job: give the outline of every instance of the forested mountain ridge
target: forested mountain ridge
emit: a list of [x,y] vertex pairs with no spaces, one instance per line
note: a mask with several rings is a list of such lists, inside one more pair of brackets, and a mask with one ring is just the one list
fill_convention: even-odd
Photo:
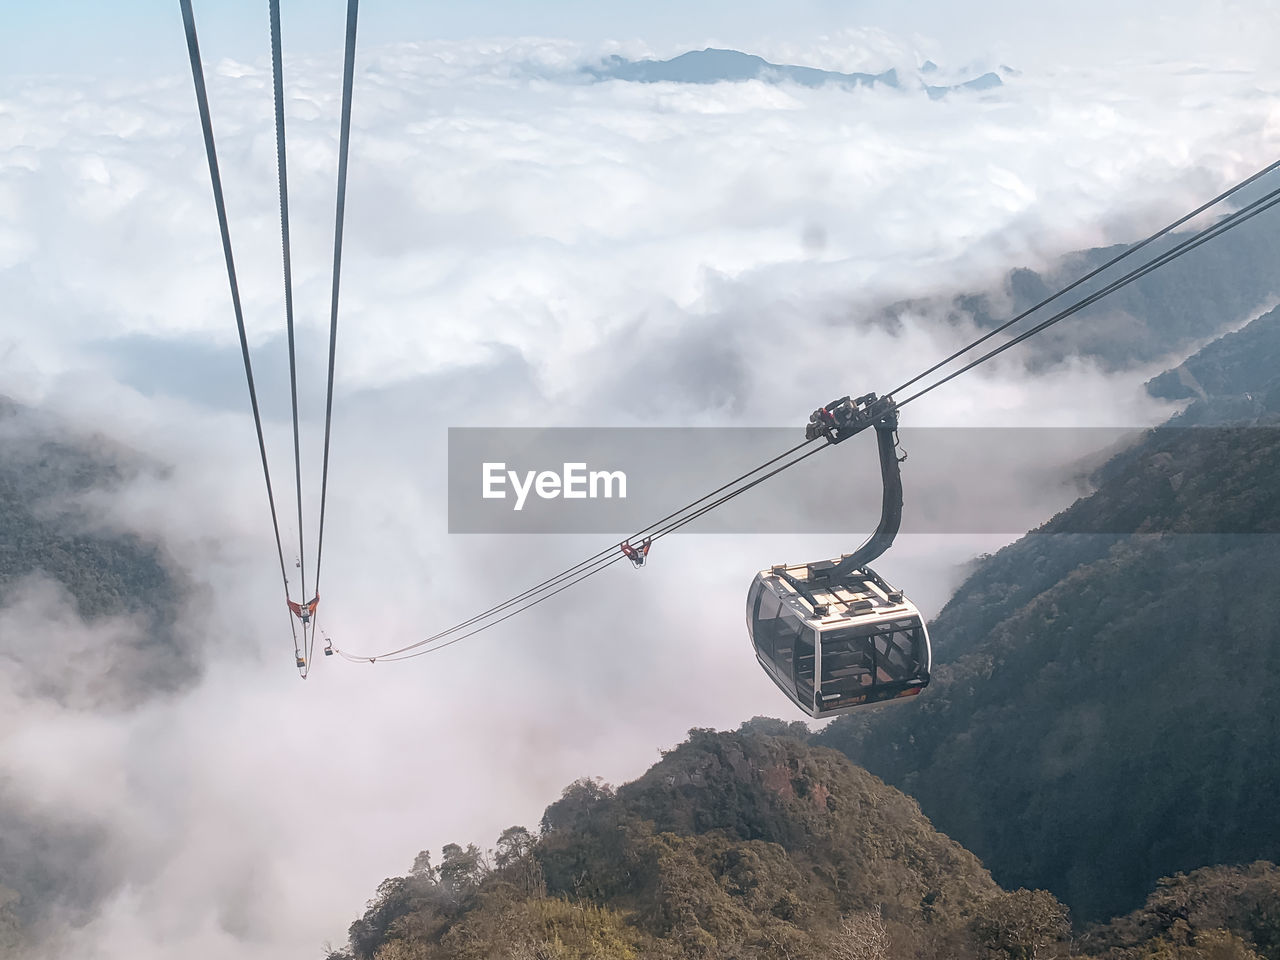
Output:
[[847,89],[878,84],[896,88],[918,85],[933,99],[940,98],[955,90],[985,91],[1002,86],[1003,82],[998,73],[989,71],[966,81],[951,85],[927,84],[924,79],[935,73],[936,65],[930,64],[903,84],[896,69],[890,68],[878,73],[845,73],[800,65],[772,63],[758,56],[735,50],[708,48],[699,51],[690,51],[663,61],[648,59],[634,60],[611,54],[599,62],[582,67],[580,74],[595,80],[619,80],[627,82],[704,84],[755,80],[766,83],[792,83],[808,87],[833,86]]
[[732,734],[697,730],[639,779],[614,791],[594,780],[578,781],[547,809],[537,833],[515,826],[503,832],[494,851],[448,843],[437,866],[428,852],[419,853],[410,875],[384,880],[363,916],[351,925],[348,947],[328,952],[329,960],[560,960],[664,958],[668,960],[957,960],[1091,957],[1136,960],[1280,960],[1280,871],[1270,864],[1208,870],[1165,880],[1143,908],[1071,942],[1067,910],[1046,891],[1000,890],[973,856],[930,826],[913,801],[832,751],[805,744],[805,726],[758,718]]
[[1272,863],[1259,862],[1239,867],[1209,867],[1163,879],[1139,910],[1087,931],[1076,944],[1085,953],[1124,960],[1178,960],[1198,956],[1220,960],[1280,960],[1280,870]]
[[[935,646],[934,682],[914,710],[840,717],[816,737],[915,797],[938,827],[979,855],[1003,885],[1043,886],[1062,898],[1081,919],[1094,920],[1133,907],[1158,877],[1210,864],[1280,858],[1280,609],[1280,417],[1252,404],[1242,408],[1231,397],[1205,396],[1169,425],[1153,431],[1097,472],[1098,489],[1033,533],[981,562],[930,627]],[[1212,358],[1222,385],[1272,389],[1256,351],[1208,347],[1186,364],[1193,368]],[[1254,345],[1267,342],[1277,316],[1273,312],[1235,335]]]
[[81,615],[90,618],[133,612],[153,618],[159,630],[169,620],[181,589],[180,575],[165,561],[157,547],[131,534],[103,532],[101,523],[86,515],[75,499],[90,490],[117,488],[139,465],[136,457],[102,438],[69,435],[65,426],[0,396],[0,535],[0,605],[23,577],[39,572],[59,582],[72,596]]
[[1218,535],[1280,533],[1280,483],[1267,482],[1267,477],[1280,477],[1280,416],[1265,415],[1247,423],[1197,430],[1175,424],[1152,430],[1135,445],[1112,459],[1095,474],[1100,489],[1053,517],[1034,532],[991,556],[984,556],[936,620],[934,644],[947,662],[955,661],[991,635],[997,625],[1076,571],[1104,559],[1132,535],[1195,534]]
[[[1018,349],[1031,352],[1033,366],[1042,367],[1073,356],[1090,358],[1107,370],[1123,369],[1167,357],[1173,351],[1189,349],[1280,297],[1280,234],[1262,218],[1253,219],[1178,258],[1175,263],[1114,292],[1101,301],[1036,335]],[[1072,252],[1039,271],[1023,267],[1009,271],[998,289],[900,301],[885,307],[876,315],[879,322],[894,324],[905,314],[919,314],[954,324],[968,318],[979,328],[990,328],[1015,316],[1125,251],[1124,244]],[[1039,319],[1096,290],[1135,266],[1124,260],[1097,279],[1087,282],[1062,302],[1055,302],[1036,315]],[[1154,256],[1190,235],[1179,232],[1154,243],[1139,256]],[[1157,395],[1173,398],[1193,395],[1173,390],[1162,379]],[[1253,198],[1260,188],[1256,183],[1238,197],[1239,204]],[[1261,182],[1276,186],[1275,174]]]
[[1280,373],[1277,369],[1276,358],[1280,357],[1280,308],[1275,308],[1252,321],[1242,329],[1215,340],[1178,366],[1149,381],[1146,388],[1152,396],[1169,399],[1227,397],[1244,395],[1257,396],[1267,412],[1280,412]]
[[828,749],[815,749],[794,738],[759,731],[789,729],[779,721],[758,721],[733,734],[697,730],[640,778],[614,791],[592,780],[577,781],[546,810],[537,836],[519,827],[505,831],[490,864],[474,847],[446,846],[439,868],[420,854],[412,876],[386,881],[364,917],[351,927],[351,954],[357,958],[568,957],[831,957],[847,917],[875,913],[875,923],[922,956],[945,958],[965,949],[969,925],[998,890],[977,859],[928,825],[914,802]]

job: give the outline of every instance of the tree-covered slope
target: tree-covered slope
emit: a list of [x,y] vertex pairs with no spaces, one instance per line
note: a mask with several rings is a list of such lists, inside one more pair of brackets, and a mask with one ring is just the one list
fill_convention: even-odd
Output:
[[1276,362],[1280,355],[1280,307],[1257,318],[1240,330],[1221,337],[1199,351],[1179,366],[1152,379],[1146,387],[1153,396],[1169,399],[1224,397],[1245,394],[1257,395],[1272,412],[1280,412],[1280,394],[1276,382],[1280,375]]
[[[932,625],[936,668],[932,686],[913,708],[840,717],[817,737],[915,797],[936,825],[980,856],[1001,884],[1045,886],[1087,920],[1133,908],[1158,877],[1211,864],[1280,858],[1280,603],[1280,423],[1265,414],[1244,425],[1160,428],[1098,472],[1099,488],[1039,530],[982,562]],[[1206,414],[1179,418],[1179,424],[1220,419]]]
[[1049,957],[1124,960],[1280,960],[1280,872],[1268,862],[1165,878],[1143,908],[1070,941],[1068,910],[1045,890],[1000,890],[972,855],[932,828],[911,800],[834,752],[804,744],[805,727],[756,718],[734,734],[697,730],[639,779],[615,791],[591,779],[577,781],[547,809],[537,834],[519,826],[504,830],[493,851],[448,843],[437,865],[426,851],[417,856],[410,875],[384,880],[363,916],[351,924],[349,945],[329,952],[329,960],[640,960],[1026,960]]
[[973,956],[971,927],[1000,892],[975,857],[932,828],[913,801],[831,751],[759,731],[785,728],[777,721],[749,724],[735,734],[696,730],[641,778],[614,791],[589,779],[573,784],[546,811],[537,837],[518,827],[504,832],[491,859],[472,847],[446,846],[439,867],[420,854],[411,876],[385,881],[365,916],[352,925],[350,951],[356,958],[607,957],[808,958],[858,956],[839,952],[859,930],[890,939],[913,957]]
[[[1050,364],[1072,356],[1089,357],[1107,369],[1125,369],[1191,346],[1280,297],[1280,233],[1272,216],[1264,215],[1248,221],[1118,291],[1029,340],[1020,350],[1029,351],[1034,365]],[[954,322],[966,317],[983,329],[1010,319],[1123,252],[1125,248],[1119,245],[1074,252],[1042,271],[1020,268],[1009,272],[998,290],[976,291],[961,295],[903,301],[885,308],[880,319],[889,320],[911,312]],[[1045,309],[1058,310],[1191,235],[1181,232],[1161,240],[1074,291],[1066,301]],[[1274,188],[1280,182],[1274,173],[1248,189]],[[1165,393],[1171,384],[1160,382],[1161,396],[1192,396],[1179,391]]]
[[1088,953],[1124,960],[1174,960],[1199,956],[1228,960],[1280,960],[1280,870],[1273,863],[1259,862],[1244,866],[1203,868],[1188,874],[1164,878],[1140,909],[1087,932],[1078,943]]
[[[1280,594],[1273,588],[1280,552],[1274,538],[1162,537],[1118,545],[1106,556],[1073,572],[998,624],[975,652],[937,669],[933,686],[917,710],[837,721],[821,737],[913,795],[939,826],[981,856],[1003,884],[1046,886],[1087,919],[1131,906],[1158,876],[1211,863],[1280,856],[1280,728],[1275,707],[1280,703]],[[940,619],[933,632],[943,643],[945,624]]]
[[162,618],[174,605],[176,590],[173,572],[165,565],[156,547],[128,534],[103,534],[100,517],[85,517],[74,498],[91,490],[118,486],[137,465],[126,452],[98,437],[71,436],[57,423],[0,396],[0,604],[21,578],[40,571],[67,587],[82,616],[90,617],[139,612]]

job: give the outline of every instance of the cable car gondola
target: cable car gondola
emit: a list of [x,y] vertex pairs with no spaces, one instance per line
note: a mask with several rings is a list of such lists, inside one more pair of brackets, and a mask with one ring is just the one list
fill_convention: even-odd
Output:
[[883,486],[882,516],[875,532],[856,552],[835,559],[795,565],[778,564],[757,574],[747,596],[747,626],[759,662],[774,682],[810,717],[823,718],[849,712],[856,707],[915,696],[928,684],[931,659],[928,633],[919,611],[909,600],[866,565],[888,549],[899,530],[902,507],[902,485],[896,449],[897,410],[893,400],[869,394],[855,400],[845,397],[815,412],[810,418],[809,439],[823,436],[835,444],[871,426],[876,430]]

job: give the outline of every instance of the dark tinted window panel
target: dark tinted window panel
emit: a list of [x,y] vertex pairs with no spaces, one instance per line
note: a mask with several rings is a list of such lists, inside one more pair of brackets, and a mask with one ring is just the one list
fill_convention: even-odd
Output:
[[847,629],[822,635],[822,666],[821,689],[824,696],[829,694],[852,695],[860,693],[870,686],[873,680],[874,661],[869,637],[857,635],[857,631]]
[[909,632],[896,631],[892,633],[881,635],[875,639],[877,657],[878,677],[881,682],[900,682],[911,678],[917,672],[912,638]]
[[800,626],[799,620],[783,606],[776,624],[774,661],[780,675],[790,688],[794,689],[793,667],[797,637]]
[[754,636],[754,629],[755,621],[757,616],[763,588],[761,583],[757,581],[753,585],[748,595],[746,609],[746,616],[749,635]]
[[753,641],[759,654],[771,660],[775,658],[775,642],[778,624],[777,617],[781,602],[766,588],[762,593],[757,609],[753,634]]
[[795,618],[794,661],[794,674],[797,696],[805,702],[813,702],[814,688],[816,653],[813,631],[805,628],[798,618]]

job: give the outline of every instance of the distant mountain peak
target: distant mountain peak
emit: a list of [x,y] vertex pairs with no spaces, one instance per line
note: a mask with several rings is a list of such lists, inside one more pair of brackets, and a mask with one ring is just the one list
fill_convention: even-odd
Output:
[[667,82],[703,84],[757,80],[774,83],[788,81],[811,87],[832,84],[847,86],[869,85],[877,82],[897,86],[896,72],[891,69],[879,74],[863,73],[842,73],[810,67],[772,63],[759,56],[731,49],[706,48],[700,51],[690,51],[666,60],[630,60],[613,54],[597,66],[584,67],[583,72],[599,81],[612,79],[644,83]]
[[[894,67],[878,73],[854,72],[845,73],[801,65],[773,63],[759,56],[736,50],[709,47],[699,51],[690,51],[665,60],[644,59],[635,61],[613,54],[596,64],[583,67],[581,73],[596,81],[619,80],[628,82],[708,84],[757,80],[773,84],[787,82],[813,88],[830,85],[847,89],[877,85],[897,88],[903,85]],[[934,99],[956,89],[986,90],[1002,85],[1002,79],[995,73],[988,73],[958,85],[922,85]],[[920,68],[920,74],[933,73],[939,68],[931,60]]]

